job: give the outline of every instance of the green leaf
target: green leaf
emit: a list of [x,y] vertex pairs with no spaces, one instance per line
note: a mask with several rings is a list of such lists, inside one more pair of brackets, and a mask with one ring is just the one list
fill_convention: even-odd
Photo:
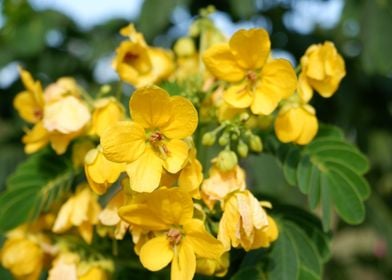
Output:
[[278,239],[272,247],[269,257],[270,258],[269,269],[267,272],[268,279],[296,279],[300,280],[305,279],[321,279],[322,273],[322,264],[328,260],[329,254],[329,240],[325,233],[323,233],[319,220],[305,211],[295,207],[279,207],[280,216],[275,217],[278,224],[279,230],[279,235]]
[[261,280],[266,279],[265,277],[260,270],[256,267],[246,267],[242,269],[241,269],[230,278],[232,280],[243,280],[254,279]]
[[[321,207],[323,215],[322,220],[324,230],[328,230],[330,225],[332,209],[335,209],[338,215],[349,224],[357,224],[362,222],[365,216],[365,209],[363,201],[369,197],[370,193],[370,187],[363,175],[369,168],[369,164],[367,158],[354,146],[342,139],[340,130],[329,127],[324,127],[323,129],[313,141],[302,149],[293,147],[291,151],[287,152],[283,165],[283,170],[287,181],[291,184],[295,182],[301,192],[308,196],[309,205],[311,209],[315,209],[321,202]],[[296,178],[293,178],[294,171]]]
[[285,280],[298,279],[299,271],[299,257],[294,241],[288,233],[282,224],[279,224],[279,235],[278,239],[273,246],[270,255],[272,261],[271,268],[268,272],[268,278],[276,280]]
[[42,211],[46,211],[51,207],[52,203],[58,200],[63,194],[69,190],[73,177],[73,170],[70,164],[63,157],[59,157],[49,150],[44,150],[33,155],[20,165],[14,173],[8,179],[6,191],[0,195],[0,228],[0,232],[5,232],[25,222],[35,219]]

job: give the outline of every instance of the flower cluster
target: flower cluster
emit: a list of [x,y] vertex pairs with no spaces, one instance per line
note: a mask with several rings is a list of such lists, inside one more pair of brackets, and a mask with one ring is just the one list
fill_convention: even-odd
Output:
[[[70,279],[107,279],[114,269],[115,259],[101,254],[89,254],[80,249],[92,247],[100,237],[130,244],[126,236],[131,235],[134,250],[144,268],[155,272],[171,265],[171,279],[192,279],[195,273],[222,276],[229,270],[231,248],[241,248],[246,251],[269,247],[279,237],[279,227],[270,212],[272,205],[267,201],[259,201],[246,181],[246,170],[240,165],[238,157],[246,158],[250,153],[259,154],[263,149],[262,134],[274,134],[280,142],[305,145],[311,142],[319,129],[315,110],[309,103],[315,91],[323,97],[332,97],[345,73],[344,62],[331,41],[309,47],[295,70],[288,60],[274,57],[271,53],[271,43],[267,31],[261,28],[237,31],[228,40],[207,18],[203,17],[192,25],[188,36],[178,39],[172,51],[150,46],[131,24],[119,32],[126,38],[116,50],[113,66],[122,81],[134,87],[128,106],[123,106],[118,98],[111,96],[110,86],[103,86],[98,94],[88,94],[73,78],[64,77],[44,88],[22,67],[20,73],[25,89],[15,97],[14,106],[24,120],[30,124],[23,139],[26,153],[35,153],[49,144],[58,156],[71,157],[75,171],[84,170],[74,183],[71,193],[32,224],[21,226],[9,233],[1,251],[1,263],[18,279],[38,279],[43,266],[49,266],[49,279],[61,279],[65,275]],[[211,145],[217,152],[208,160],[205,155]],[[75,237],[81,245],[75,250]],[[181,90],[172,91],[172,84]]]

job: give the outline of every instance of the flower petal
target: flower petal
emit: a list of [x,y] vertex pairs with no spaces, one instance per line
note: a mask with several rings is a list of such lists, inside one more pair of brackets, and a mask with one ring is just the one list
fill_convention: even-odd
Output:
[[204,52],[203,60],[207,68],[213,75],[219,79],[230,82],[236,82],[242,80],[246,74],[245,70],[240,67],[237,63],[235,59],[229,48],[228,44],[224,43],[220,43],[212,46]]
[[304,122],[302,128],[302,130],[300,136],[296,139],[296,143],[303,145],[307,144],[313,139],[316,134],[318,130],[318,122],[316,116],[313,114],[304,109],[302,109],[302,113],[304,114]]
[[162,173],[162,160],[150,147],[146,147],[144,152],[138,159],[134,161],[126,167],[126,171],[129,177],[130,181],[130,186],[132,190],[139,192],[151,192],[156,189],[159,185]]
[[186,236],[186,240],[190,243],[196,255],[203,258],[218,259],[222,255],[224,251],[223,244],[206,231],[203,223],[201,220],[193,219],[183,225]]
[[195,274],[196,268],[196,258],[191,245],[185,239],[178,248],[178,253],[174,256],[171,267],[171,280],[191,280]]
[[247,69],[257,69],[261,68],[264,64],[269,54],[271,45],[270,41],[269,36],[266,30],[262,29],[258,29],[254,29],[246,30],[240,30],[235,33],[230,40],[229,45],[230,45],[230,49],[237,62],[242,68]]
[[284,110],[280,112],[275,122],[275,132],[278,138],[281,142],[286,143],[291,142],[298,138],[301,132],[304,122],[304,115],[300,113],[301,109],[297,108],[289,108],[288,110]]
[[193,134],[197,126],[198,122],[198,114],[195,108],[191,102],[187,99],[183,97],[179,96],[171,97],[171,106],[170,119],[167,124],[161,127],[160,131],[167,137],[171,139],[181,139],[189,136]]
[[138,124],[133,122],[127,121],[119,122],[110,127],[106,129],[101,138],[101,145],[103,149],[103,153],[108,160],[116,162],[132,162],[139,158],[144,151],[146,146],[145,143],[145,133],[143,128]]
[[143,245],[140,251],[140,260],[143,266],[148,269],[152,271],[156,271],[160,270],[166,266],[172,261],[174,253],[166,236],[159,236],[148,241]]
[[193,215],[193,202],[190,194],[183,191],[178,188],[163,188],[155,191],[149,195],[148,202],[148,206],[154,214],[167,224],[172,225],[179,225],[191,219]]
[[176,173],[182,169],[186,160],[188,157],[189,146],[182,140],[175,139],[171,139],[166,145],[168,152],[167,158],[164,160],[163,164],[165,169],[171,173]]
[[250,106],[252,102],[253,98],[252,97],[252,92],[250,92],[249,88],[247,84],[248,83],[242,83],[235,85],[231,86],[225,91],[224,96],[224,100],[230,105],[236,108],[246,108]]
[[143,229],[156,231],[168,229],[170,227],[149,208],[148,205],[140,203],[135,203],[120,207],[118,211],[118,215],[125,221],[131,225],[137,226]]
[[170,117],[171,107],[170,97],[168,93],[164,90],[160,88],[156,87],[146,87],[138,89],[132,94],[129,105],[130,107],[130,112],[133,120],[145,128],[154,129],[164,126],[168,121]]
[[254,114],[262,114],[267,115],[271,114],[281,100],[290,96],[294,91],[297,85],[296,75],[294,69],[288,61],[283,59],[278,59],[266,64],[263,69],[261,75],[262,79],[255,91],[254,98],[251,109]]
[[43,112],[42,113],[42,108],[39,106],[31,93],[27,91],[25,91],[17,94],[13,102],[13,105],[18,112],[21,117],[21,118],[30,123],[36,123],[41,119]]

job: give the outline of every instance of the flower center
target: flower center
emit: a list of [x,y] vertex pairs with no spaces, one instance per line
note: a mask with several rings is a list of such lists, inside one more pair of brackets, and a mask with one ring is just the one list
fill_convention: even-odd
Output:
[[43,114],[42,110],[38,109],[35,109],[33,112],[34,116],[38,119],[42,119],[43,115]]
[[158,131],[152,132],[149,138],[149,141],[152,146],[160,155],[163,159],[166,159],[169,154],[169,151],[167,147],[163,141],[165,140],[165,136],[160,132]]
[[257,79],[257,73],[253,71],[248,71],[246,75],[247,79],[251,82],[254,83]]
[[171,246],[173,247],[179,244],[182,238],[182,234],[180,230],[176,228],[171,228],[167,233],[167,237]]

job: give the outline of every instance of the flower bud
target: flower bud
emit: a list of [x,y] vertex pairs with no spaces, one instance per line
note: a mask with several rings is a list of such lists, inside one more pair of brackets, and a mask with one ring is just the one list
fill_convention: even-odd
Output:
[[224,133],[219,137],[218,141],[219,145],[224,146],[225,146],[229,143],[230,139],[230,137],[228,133]]
[[211,132],[208,132],[204,134],[202,138],[202,144],[206,146],[211,146],[215,143],[216,139],[216,137],[215,133]]
[[253,135],[251,135],[249,141],[249,145],[251,150],[255,152],[261,152],[263,148],[263,145],[261,140],[259,136]]
[[242,157],[246,157],[248,155],[248,151],[249,151],[248,145],[246,145],[241,139],[238,144],[237,149],[238,154]]
[[229,150],[223,150],[225,151],[221,151],[216,159],[216,165],[220,171],[221,170],[222,172],[226,172],[231,170],[237,165],[238,161],[236,154],[233,151]]

